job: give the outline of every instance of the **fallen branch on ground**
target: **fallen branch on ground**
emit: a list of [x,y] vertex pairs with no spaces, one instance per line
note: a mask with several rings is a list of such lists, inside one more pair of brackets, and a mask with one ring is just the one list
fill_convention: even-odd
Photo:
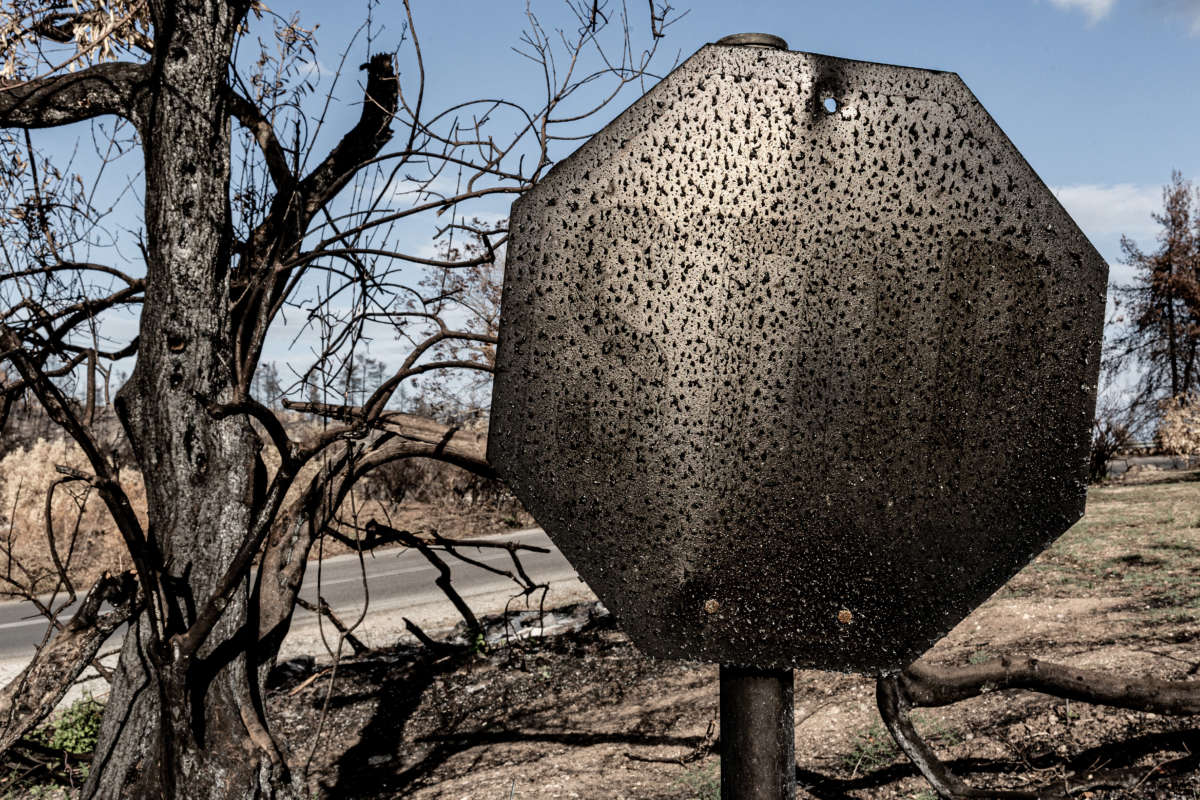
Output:
[[1041,661],[1035,658],[1003,656],[974,666],[942,667],[916,662],[899,675],[880,678],[877,683],[877,703],[881,717],[893,739],[942,799],[957,800],[980,798],[1050,800],[1097,788],[1131,788],[1167,766],[1187,759],[1169,759],[1147,773],[1144,768],[1127,768],[1091,775],[1087,781],[1064,781],[1062,786],[1037,790],[980,789],[967,785],[943,764],[913,726],[907,712],[912,708],[945,706],[994,691],[1024,689],[1066,699],[1155,713],[1179,716],[1200,713],[1200,681],[1136,678]]
[[[0,753],[5,752],[50,714],[94,657],[110,634],[131,618],[139,603],[136,578],[131,570],[118,575],[106,574],[89,591],[75,614],[46,645],[40,648],[29,665],[0,692]],[[113,609],[100,615],[100,607],[107,601]]]
[[1136,678],[1042,661],[1035,658],[1005,656],[974,665],[959,667],[937,667],[917,662],[906,669],[900,676],[905,691],[915,705],[932,707],[947,705],[992,691],[1024,689],[1067,699],[1162,714],[1179,715],[1200,713],[1200,681],[1171,681],[1148,677]]

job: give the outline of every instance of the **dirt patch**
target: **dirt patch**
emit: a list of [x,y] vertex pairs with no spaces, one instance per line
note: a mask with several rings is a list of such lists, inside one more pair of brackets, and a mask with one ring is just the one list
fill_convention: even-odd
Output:
[[[292,676],[271,695],[268,705],[278,727],[299,741],[338,742],[337,748],[318,747],[309,769],[314,786],[326,797],[411,798],[717,798],[719,760],[711,746],[717,717],[717,673],[713,665],[657,661],[643,657],[609,621],[580,632],[484,653],[439,658],[407,646],[340,665],[331,693],[328,671],[300,689],[308,671]],[[918,711],[917,726],[961,775],[978,786],[1021,787],[1117,766],[1141,766],[1148,776],[1157,763],[1200,751],[1200,731],[1192,721],[1069,703],[1026,693],[999,693],[945,708]],[[855,676],[801,670],[796,677],[796,749],[803,798],[931,798],[927,786],[897,754],[874,712],[874,682]],[[1200,783],[1187,776],[1148,782],[1136,792],[1093,793],[1093,798],[1192,798]],[[1086,659],[1063,658],[1077,664],[1126,667],[1138,650],[1137,637],[1127,633],[1123,644],[1089,649]],[[976,652],[977,640],[957,633],[930,656],[960,663],[961,655]],[[1180,678],[1169,657],[1137,663],[1138,670]],[[1183,658],[1190,652],[1185,643],[1157,643],[1156,652]]]
[[[484,653],[435,656],[407,645],[339,665],[336,676],[304,670],[286,680],[267,700],[276,725],[295,743],[321,741],[308,767],[314,788],[328,797],[458,799],[524,798],[718,798],[719,760],[712,746],[717,716],[717,674],[714,665],[657,661],[642,656],[611,622],[597,622],[578,633],[522,643]],[[1174,479],[1117,484],[1092,491],[1086,518],[963,622],[925,657],[936,663],[965,664],[1009,653],[1138,675],[1195,680],[1200,670],[1200,486],[1189,473],[1175,473]],[[962,777],[976,786],[1019,788],[1085,778],[1104,769],[1127,768],[1143,771],[1146,780],[1135,789],[1097,790],[1081,797],[1193,800],[1199,796],[1200,721],[1072,703],[1025,692],[991,694],[942,709],[916,711],[917,727]],[[874,681],[856,676],[802,670],[796,674],[796,748],[802,797],[933,800],[928,786],[893,747],[874,710]],[[1191,774],[1160,777],[1154,769],[1188,769]],[[309,756],[306,750],[293,757],[299,768]]]
[[[311,660],[288,664],[265,699],[274,729],[289,749],[291,766],[307,776],[317,796],[336,798],[416,798],[420,800],[548,800],[555,798],[714,800],[719,796],[719,760],[716,754],[717,670],[713,665],[652,660],[638,653],[610,619],[595,617],[576,633],[497,644],[479,652],[433,653],[407,642],[332,665]],[[934,663],[971,664],[1006,653],[1136,675],[1200,682],[1200,482],[1178,472],[1172,480],[1116,484],[1092,490],[1085,518],[963,622],[925,656]],[[950,707],[915,711],[916,726],[959,776],[975,786],[1020,788],[1082,782],[1104,770],[1131,770],[1137,787],[1077,794],[1089,800],[1199,800],[1200,717],[1173,718],[1060,700],[1026,692],[994,692]],[[935,800],[928,786],[894,748],[875,711],[873,680],[851,675],[801,670],[796,675],[796,747],[800,797],[827,800]]]

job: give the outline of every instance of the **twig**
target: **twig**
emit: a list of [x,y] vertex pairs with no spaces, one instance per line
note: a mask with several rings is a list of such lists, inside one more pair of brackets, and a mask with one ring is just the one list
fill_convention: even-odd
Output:
[[328,667],[308,677],[288,693],[289,697],[294,696],[310,685],[323,675],[330,673],[333,669],[332,667]]
[[423,540],[409,532],[380,525],[373,520],[367,524],[368,538],[374,532],[378,537],[378,531],[384,531],[386,536],[393,537],[405,544],[418,550],[439,573],[435,583],[449,599],[465,622],[468,630],[469,638],[473,638],[483,629],[473,611],[453,586],[451,570],[444,560]]
[[404,622],[407,630],[424,646],[435,653],[442,654],[460,649],[452,645],[434,640],[409,618],[405,617]]
[[941,797],[956,800],[960,798],[1009,798],[1027,800],[1037,800],[1039,793],[1015,790],[998,790],[976,789],[967,785],[950,772],[915,729],[907,713],[911,706],[900,680],[895,675],[877,679],[877,703],[882,720],[897,744]]
[[361,655],[371,650],[360,640],[353,633],[335,613],[324,598],[319,598],[319,603],[315,605],[301,597],[296,597],[296,603],[303,608],[326,617],[330,621],[351,647],[355,655]]

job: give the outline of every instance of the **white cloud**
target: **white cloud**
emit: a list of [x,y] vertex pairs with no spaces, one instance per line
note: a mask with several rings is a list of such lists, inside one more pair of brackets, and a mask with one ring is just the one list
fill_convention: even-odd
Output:
[[1053,5],[1061,9],[1068,10],[1076,9],[1082,11],[1087,17],[1090,24],[1094,24],[1106,17],[1112,10],[1117,0],[1049,0]]
[[1200,36],[1200,0],[1156,0],[1156,4],[1165,9],[1169,17],[1181,19],[1188,25],[1189,34],[1193,36]]
[[[1192,37],[1200,36],[1200,0],[1143,0],[1140,4],[1145,12],[1164,16],[1173,21],[1179,20],[1183,22]],[[1053,5],[1064,10],[1080,10],[1087,16],[1089,24],[1095,24],[1109,15],[1116,4],[1117,0],[1049,0]]]
[[1152,245],[1158,227],[1150,215],[1162,208],[1162,186],[1122,183],[1113,185],[1081,184],[1051,187],[1055,194],[1064,207],[1092,242],[1103,249],[1125,234],[1149,249]]
[[316,79],[332,75],[336,72],[317,59],[309,61],[304,61],[299,64],[298,69],[299,74],[305,77]]

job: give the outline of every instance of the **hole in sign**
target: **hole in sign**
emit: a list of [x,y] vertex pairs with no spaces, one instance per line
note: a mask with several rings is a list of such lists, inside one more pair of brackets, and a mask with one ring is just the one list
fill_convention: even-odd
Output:
[[832,97],[827,97],[823,100],[822,104],[826,112],[831,114],[836,112],[839,107],[838,101]]

